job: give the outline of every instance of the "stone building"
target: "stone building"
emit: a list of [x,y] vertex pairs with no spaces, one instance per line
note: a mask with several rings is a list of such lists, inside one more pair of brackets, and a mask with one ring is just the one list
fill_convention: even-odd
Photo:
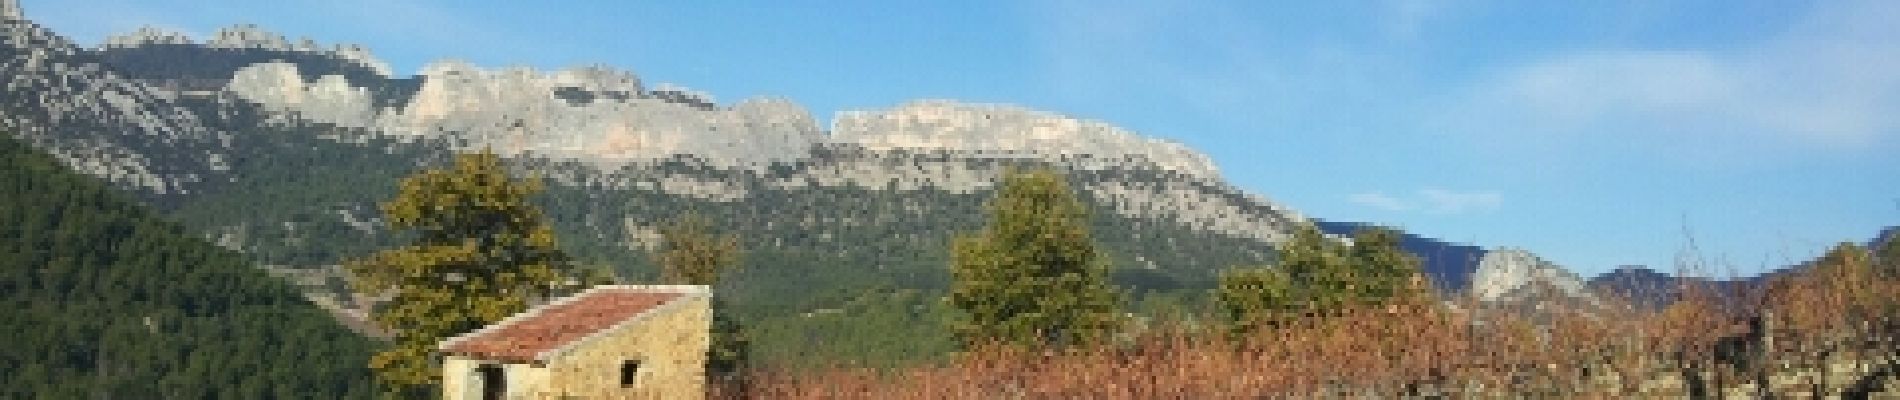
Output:
[[614,285],[595,287],[573,296],[534,308],[481,329],[445,340],[437,346],[443,356],[444,398],[454,400],[585,398],[589,399],[704,398],[704,368],[709,341],[711,292],[706,285]]

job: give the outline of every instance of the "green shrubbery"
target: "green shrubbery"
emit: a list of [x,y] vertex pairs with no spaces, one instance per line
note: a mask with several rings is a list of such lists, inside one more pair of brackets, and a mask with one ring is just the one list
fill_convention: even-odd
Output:
[[1379,228],[1367,228],[1356,233],[1348,244],[1324,237],[1313,226],[1301,226],[1279,249],[1279,265],[1271,267],[1234,268],[1222,274],[1216,297],[1235,334],[1245,334],[1258,329],[1283,325],[1295,319],[1329,315],[1353,306],[1373,305],[1427,294],[1418,271],[1418,258],[1400,249],[1396,232]]

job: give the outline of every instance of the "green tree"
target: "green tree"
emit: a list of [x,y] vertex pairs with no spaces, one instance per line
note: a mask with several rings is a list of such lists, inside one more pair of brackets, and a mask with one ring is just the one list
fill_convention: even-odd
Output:
[[1305,225],[1296,229],[1288,241],[1278,246],[1279,266],[1288,276],[1290,281],[1297,289],[1298,297],[1296,302],[1302,304],[1306,311],[1321,312],[1341,309],[1353,296],[1350,292],[1353,281],[1353,261],[1348,253],[1349,248],[1342,243],[1325,237],[1314,226]]
[[436,344],[445,338],[470,331],[525,310],[532,299],[550,297],[563,290],[571,268],[539,210],[529,200],[542,189],[537,181],[512,179],[496,155],[486,150],[477,153],[456,155],[452,167],[425,170],[402,180],[396,198],[381,205],[390,229],[416,233],[413,244],[386,250],[346,263],[354,290],[388,297],[374,309],[373,319],[394,335],[392,346],[371,359],[370,366],[389,393],[407,396],[426,395],[441,375],[432,354]]
[[1418,257],[1403,249],[1398,232],[1380,227],[1367,227],[1355,231],[1352,243],[1347,253],[1353,275],[1351,285],[1352,301],[1364,303],[1382,303],[1423,294],[1420,272],[1421,261]]
[[1326,238],[1312,224],[1297,227],[1289,239],[1278,246],[1279,265],[1275,268],[1236,268],[1222,274],[1216,296],[1235,333],[1245,333],[1259,328],[1280,326],[1299,316],[1329,316],[1348,307],[1379,304],[1413,298],[1424,294],[1418,274],[1419,259],[1401,248],[1397,233],[1385,228],[1371,227],[1356,231],[1351,244]]
[[996,340],[1020,344],[1065,344],[1103,340],[1123,323],[1116,309],[1120,292],[1108,283],[1106,258],[1097,252],[1088,230],[1088,213],[1061,175],[1049,170],[1008,170],[989,205],[991,219],[984,231],[958,236],[952,244],[951,270],[953,279],[949,301],[966,316],[956,327],[966,344]]
[[691,212],[660,229],[661,241],[659,257],[662,280],[672,284],[713,285],[723,270],[738,263],[738,238],[733,235],[715,235],[708,219],[696,213]]
[[0,338],[0,399],[57,398],[364,398],[375,394],[370,371],[365,365],[376,345],[343,326],[282,279],[267,274],[243,254],[221,248],[94,177],[72,171],[54,158],[0,131]]
[[[660,229],[661,243],[658,256],[663,283],[714,286],[722,273],[739,262],[738,239],[735,235],[714,233],[710,221],[695,212],[690,212]],[[750,356],[750,343],[738,321],[733,318],[722,296],[714,296],[711,338],[706,366],[709,373],[720,378],[734,377]]]
[[1221,273],[1216,295],[1221,309],[1232,324],[1231,334],[1243,334],[1261,327],[1277,327],[1288,321],[1299,308],[1295,303],[1296,297],[1292,283],[1284,271],[1271,268],[1235,268]]

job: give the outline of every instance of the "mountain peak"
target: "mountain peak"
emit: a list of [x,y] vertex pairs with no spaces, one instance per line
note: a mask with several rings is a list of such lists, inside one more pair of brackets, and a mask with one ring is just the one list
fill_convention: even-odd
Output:
[[[218,30],[211,39],[201,44],[206,48],[233,50],[256,50],[323,54],[357,63],[384,77],[391,76],[391,66],[375,57],[365,46],[347,43],[324,46],[309,38],[302,38],[294,43],[282,35],[253,24],[238,24]],[[193,45],[198,44],[186,34],[159,27],[147,25],[129,33],[108,36],[101,44],[100,48],[113,49],[133,49],[148,46],[179,45]]]

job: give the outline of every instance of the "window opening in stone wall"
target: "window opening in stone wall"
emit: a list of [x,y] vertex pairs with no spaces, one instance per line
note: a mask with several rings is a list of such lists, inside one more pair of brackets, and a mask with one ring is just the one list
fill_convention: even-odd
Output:
[[481,382],[481,399],[486,400],[500,400],[504,398],[505,392],[505,376],[501,365],[495,364],[484,364],[477,367],[477,375]]
[[640,366],[640,361],[636,360],[628,360],[623,362],[620,371],[620,384],[623,388],[628,387],[632,387],[635,385]]

